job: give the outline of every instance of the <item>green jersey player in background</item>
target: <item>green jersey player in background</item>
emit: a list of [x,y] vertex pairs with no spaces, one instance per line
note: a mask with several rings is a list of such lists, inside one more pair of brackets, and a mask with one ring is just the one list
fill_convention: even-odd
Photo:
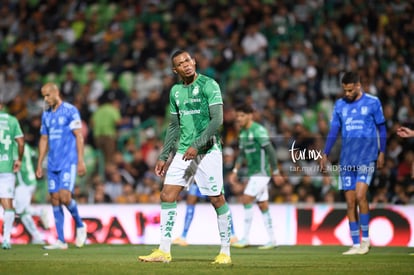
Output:
[[[13,200],[15,188],[15,173],[20,170],[24,149],[24,138],[22,130],[18,120],[13,116],[7,113],[3,112],[3,104],[0,100],[0,199],[4,212],[3,221],[2,249],[11,249],[11,233],[15,217],[15,212],[13,208]],[[15,158],[15,150],[17,150],[17,158]]]
[[[217,214],[217,220],[221,245],[220,251],[212,264],[231,264],[230,249],[231,225],[231,217],[230,210],[223,193],[223,158],[219,130],[223,122],[223,104],[220,87],[216,81],[206,76],[197,73],[195,69],[196,62],[188,52],[179,50],[172,55],[173,72],[177,74],[182,79],[182,83],[178,83],[171,88],[169,110],[172,117],[167,131],[163,149],[155,168],[155,173],[159,176],[165,177],[161,195],[161,207],[160,222],[161,238],[159,248],[146,256],[139,256],[138,260],[146,262],[170,262],[172,259],[170,251],[171,247],[173,230],[177,212],[177,199],[181,191],[193,181],[188,180],[194,176],[202,195],[207,195]],[[168,166],[167,161],[174,149],[178,140],[178,148],[172,159],[172,161]]]
[[249,178],[242,197],[242,202],[244,206],[245,217],[244,222],[244,233],[242,238],[231,246],[242,248],[249,246],[249,240],[250,230],[253,218],[253,202],[256,201],[261,212],[268,237],[268,242],[264,245],[259,247],[259,249],[271,249],[276,247],[276,240],[273,232],[272,219],[269,210],[269,201],[268,184],[273,175],[275,182],[280,182],[284,180],[279,174],[277,163],[275,150],[270,140],[268,132],[265,127],[253,120],[253,109],[250,105],[244,104],[236,107],[236,120],[240,128],[239,139],[239,154],[236,160],[235,166],[230,177],[231,182],[236,182],[237,172],[246,160],[247,174]]
[[36,154],[35,150],[26,143],[20,171],[16,173],[17,177],[14,201],[14,206],[16,214],[18,214],[24,226],[31,236],[32,238],[31,242],[34,244],[46,244],[36,225],[33,219],[33,216],[39,216],[43,226],[47,230],[49,227],[47,212],[45,209],[34,210],[31,205],[32,198],[37,186],[37,181],[32,159]]

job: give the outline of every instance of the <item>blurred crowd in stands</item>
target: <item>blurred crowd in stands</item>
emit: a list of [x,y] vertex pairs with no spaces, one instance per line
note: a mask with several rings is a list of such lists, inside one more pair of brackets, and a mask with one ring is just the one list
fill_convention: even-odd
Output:
[[[169,89],[176,80],[170,65],[170,55],[177,49],[186,49],[194,55],[199,73],[213,77],[220,83],[224,100],[224,126],[222,130],[226,195],[230,203],[237,203],[243,187],[243,170],[240,175],[240,184],[230,184],[226,177],[238,152],[234,105],[241,102],[250,102],[256,109],[256,119],[266,126],[276,147],[280,169],[285,176],[285,184],[270,184],[270,201],[281,203],[345,202],[338,189],[335,171],[329,175],[319,174],[316,160],[309,158],[293,161],[290,149],[322,151],[334,102],[341,95],[340,77],[344,71],[356,71],[360,74],[364,91],[380,97],[386,119],[388,134],[386,167],[377,171],[370,188],[370,202],[375,203],[414,204],[414,183],[410,176],[410,164],[414,159],[414,139],[401,140],[394,132],[399,125],[414,127],[414,1],[406,0],[191,0],[186,1],[162,0],[96,0],[2,0],[0,4],[0,91],[9,111],[20,119],[28,144],[37,147],[41,114],[45,106],[40,94],[41,84],[51,81],[58,83],[64,98],[78,107],[84,122],[84,133],[86,141],[85,156],[88,167],[88,176],[79,179],[74,195],[80,203],[158,203],[162,180],[154,174],[153,168],[161,148],[168,118],[167,108]],[[39,203],[47,200],[47,191],[42,183],[34,200]],[[332,164],[338,162],[333,153]]]

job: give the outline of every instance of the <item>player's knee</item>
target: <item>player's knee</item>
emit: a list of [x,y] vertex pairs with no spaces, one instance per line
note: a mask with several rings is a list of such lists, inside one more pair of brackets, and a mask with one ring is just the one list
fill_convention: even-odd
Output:
[[61,204],[67,205],[67,206],[71,203],[72,197],[69,195],[70,196],[66,195],[61,195],[59,199]]
[[160,198],[162,202],[175,202],[177,198],[177,196],[173,194],[175,193],[162,191],[160,195]]
[[367,194],[362,193],[358,193],[357,192],[356,197],[357,202],[363,202],[367,200],[366,195]]
[[223,195],[218,195],[220,196],[210,196],[209,198],[212,205],[216,208],[218,208],[225,204],[225,199]]

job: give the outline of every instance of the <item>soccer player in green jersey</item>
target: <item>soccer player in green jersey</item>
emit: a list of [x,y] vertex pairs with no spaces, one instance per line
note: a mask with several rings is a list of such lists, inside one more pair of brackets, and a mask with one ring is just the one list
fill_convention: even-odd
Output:
[[[138,260],[146,262],[170,262],[172,259],[170,250],[172,241],[172,237],[177,211],[177,199],[181,191],[192,181],[188,180],[194,176],[202,194],[208,196],[216,212],[221,246],[220,252],[212,263],[217,264],[231,264],[230,254],[231,220],[230,210],[223,194],[223,161],[219,130],[223,122],[223,104],[220,87],[216,81],[206,76],[196,72],[196,62],[188,52],[179,50],[172,55],[173,72],[177,74],[183,81],[171,87],[169,108],[171,116],[171,120],[167,132],[163,149],[155,168],[155,173],[159,176],[165,177],[161,195],[161,215],[160,220],[161,238],[159,248],[146,256],[139,256]],[[178,139],[178,148],[172,159],[171,164],[167,165],[167,161],[176,144]]]
[[272,220],[269,210],[268,198],[269,200],[268,185],[272,175],[277,183],[284,180],[279,174],[277,163],[275,150],[270,140],[268,132],[266,128],[253,120],[253,109],[250,105],[244,104],[236,107],[236,121],[240,127],[239,140],[239,154],[236,160],[235,166],[229,179],[234,182],[236,179],[238,170],[246,160],[247,172],[249,178],[242,197],[245,212],[244,227],[244,235],[240,240],[232,245],[233,247],[242,248],[249,246],[249,240],[250,230],[253,218],[253,202],[256,200],[262,214],[269,241],[264,245],[259,247],[259,249],[271,249],[276,247],[276,243],[273,231]]
[[25,144],[23,157],[20,171],[16,173],[17,177],[14,201],[14,206],[16,214],[18,214],[24,226],[31,236],[32,238],[31,243],[36,244],[45,244],[45,243],[33,219],[33,215],[39,216],[44,228],[49,228],[49,224],[47,212],[44,208],[36,210],[31,207],[31,200],[37,186],[37,181],[32,159],[32,158],[37,152],[27,144]]
[[[15,212],[13,206],[13,200],[15,188],[15,173],[20,170],[24,149],[24,137],[18,120],[13,116],[2,111],[4,103],[0,102],[0,196],[1,204],[4,210],[3,223],[3,232],[2,249],[11,249],[11,232],[15,217]],[[17,159],[14,157],[16,145],[17,147]]]

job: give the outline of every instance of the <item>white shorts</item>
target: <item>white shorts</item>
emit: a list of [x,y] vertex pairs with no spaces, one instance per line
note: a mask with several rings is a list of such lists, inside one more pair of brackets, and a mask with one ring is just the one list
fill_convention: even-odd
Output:
[[223,193],[223,178],[222,153],[219,151],[213,151],[203,155],[198,155],[197,158],[191,161],[184,161],[182,158],[184,154],[176,153],[167,171],[164,184],[171,185],[177,185],[185,187],[192,183],[193,179],[195,180],[199,189],[201,194],[208,196],[216,196]]
[[0,173],[0,198],[12,198],[14,197],[15,187],[15,180],[16,178],[14,173]]
[[27,185],[21,184],[15,188],[14,206],[16,214],[22,214],[25,210],[29,208],[30,204],[31,204],[32,196],[35,191],[36,186],[34,185]]
[[270,180],[270,177],[264,176],[251,176],[248,182],[244,191],[244,194],[256,198],[256,201],[261,202],[269,200],[268,184]]

